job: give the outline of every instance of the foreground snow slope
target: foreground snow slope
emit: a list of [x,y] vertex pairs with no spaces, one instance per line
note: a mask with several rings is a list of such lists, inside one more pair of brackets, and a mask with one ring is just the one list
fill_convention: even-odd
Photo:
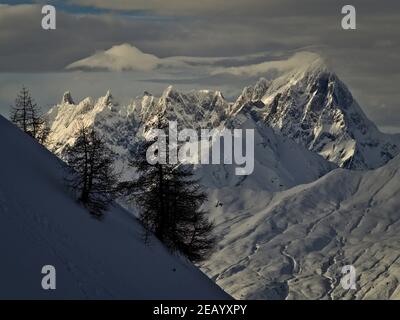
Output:
[[[215,279],[217,283],[235,298],[260,299],[400,299],[400,155],[377,170],[363,172],[337,169],[314,182],[274,194],[259,190],[252,190],[243,186],[214,190],[211,199],[224,205],[211,208],[217,224],[216,233],[220,235],[219,249],[203,266],[204,270]],[[357,290],[343,290],[340,284],[341,268],[350,263],[357,269]]]
[[[76,299],[111,298],[156,299],[219,299],[230,298],[202,273],[187,261],[171,254],[157,241],[153,240],[151,246],[145,246],[141,240],[142,229],[138,222],[128,213],[119,207],[113,208],[102,221],[91,218],[87,211],[74,202],[65,191],[63,185],[63,163],[2,117],[0,117],[0,258],[0,299],[17,298],[72,298]],[[42,275],[41,270],[44,265],[54,265],[57,272],[57,290],[46,291],[41,288]]]

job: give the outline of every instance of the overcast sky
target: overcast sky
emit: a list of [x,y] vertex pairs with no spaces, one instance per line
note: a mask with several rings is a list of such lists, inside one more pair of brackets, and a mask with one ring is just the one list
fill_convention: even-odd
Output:
[[[109,88],[116,98],[124,102],[146,90],[158,95],[170,83],[183,90],[207,88],[222,90],[226,97],[234,98],[244,85],[250,84],[260,75],[256,72],[226,74],[218,71],[230,67],[265,66],[265,62],[290,59],[289,63],[302,63],[304,58],[300,51],[314,52],[324,57],[330,66],[348,86],[367,114],[383,131],[400,133],[400,0],[354,0],[350,1],[330,0],[146,0],[84,0],[46,1],[57,8],[57,30],[44,31],[41,27],[43,1],[1,1],[0,10],[0,113],[5,114],[22,84],[27,85],[40,105],[45,109],[59,101],[64,91],[70,90],[76,101],[88,96],[104,95]],[[349,2],[357,9],[357,30],[342,30],[341,25],[341,7]]]

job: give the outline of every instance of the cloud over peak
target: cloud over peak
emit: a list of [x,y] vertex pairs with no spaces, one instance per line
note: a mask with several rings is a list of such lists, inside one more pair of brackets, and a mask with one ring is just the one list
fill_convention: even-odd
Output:
[[156,69],[161,62],[161,59],[154,55],[145,53],[141,51],[137,48],[126,43],[114,46],[107,50],[98,52],[88,57],[69,64],[65,69],[78,69],[101,70],[117,71],[130,70],[148,71]]
[[320,64],[324,63],[322,58],[318,54],[311,52],[305,51],[301,51],[303,52],[298,52],[286,60],[265,61],[260,63],[240,66],[222,68],[218,68],[212,72],[213,75],[224,74],[230,74],[235,76],[254,77],[258,76],[262,76],[272,71],[280,73],[284,73],[296,69],[308,66],[316,62]]
[[[246,77],[263,76],[271,71],[279,73],[284,73],[303,66],[307,66],[311,64],[315,61],[321,61],[322,59],[318,54],[306,51],[298,52],[289,57],[283,57],[272,59],[267,57],[267,53],[260,53],[256,55],[229,57],[202,57],[176,56],[161,58],[149,53],[145,53],[136,47],[125,42],[124,44],[116,45],[106,50],[97,52],[90,56],[72,63],[66,67],[67,70],[122,71],[152,71],[154,70],[170,72],[189,69],[205,75],[215,76],[224,74],[233,76]],[[252,61],[256,59],[256,64]]]

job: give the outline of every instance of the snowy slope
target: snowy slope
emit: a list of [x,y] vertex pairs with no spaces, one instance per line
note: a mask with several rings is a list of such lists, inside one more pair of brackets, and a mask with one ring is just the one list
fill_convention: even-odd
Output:
[[210,193],[215,189],[240,187],[255,190],[261,190],[273,192],[287,189],[296,185],[313,181],[317,179],[337,167],[332,163],[328,162],[318,155],[297,144],[289,138],[275,134],[271,128],[261,125],[255,121],[251,115],[244,112],[233,119],[229,120],[225,123],[228,128],[243,129],[243,130],[254,129],[254,171],[248,176],[239,176],[235,174],[236,165],[226,165],[222,164],[218,165],[197,165],[195,168],[196,173],[201,177],[203,185],[209,188]]
[[[63,166],[62,162],[0,116],[0,253],[1,261],[0,286],[0,299],[18,298],[49,299],[69,298],[78,299],[107,299],[111,298],[136,299],[224,299],[229,297],[193,265],[180,257],[171,255],[158,241],[153,240],[151,246],[145,246],[142,240],[142,228],[133,216],[117,206],[110,210],[102,222],[94,219],[68,195],[63,186]],[[41,287],[42,276],[41,271],[43,265],[52,265],[56,267],[57,275],[57,290],[44,291]]]
[[229,117],[233,117],[244,108],[250,110],[259,121],[271,127],[276,131],[292,139],[311,150],[318,153],[328,160],[333,162],[342,167],[354,169],[368,169],[380,167],[400,152],[400,136],[381,133],[377,128],[366,116],[344,83],[326,66],[321,58],[317,58],[314,62],[297,68],[273,80],[260,79],[255,85],[245,88],[233,106]]
[[[217,224],[216,234],[220,235],[219,249],[203,266],[204,270],[222,287],[235,298],[240,299],[400,299],[400,155],[377,170],[363,172],[337,169],[314,182],[273,194],[260,190],[252,190],[240,187],[213,191],[213,200],[224,205],[210,207]],[[357,270],[357,290],[343,290],[340,284],[341,268],[349,263]]]

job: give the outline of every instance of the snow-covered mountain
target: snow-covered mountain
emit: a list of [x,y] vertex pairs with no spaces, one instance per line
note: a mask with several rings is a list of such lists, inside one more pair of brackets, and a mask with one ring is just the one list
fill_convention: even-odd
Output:
[[[240,299],[400,299],[400,155],[382,167],[371,171],[363,171],[336,169],[316,181],[274,194],[261,190],[252,190],[242,187],[214,189],[211,197],[210,208],[217,225],[216,233],[220,236],[216,252],[202,267],[216,282],[235,298]],[[356,270],[356,290],[344,290],[339,282],[343,275],[340,271],[344,265],[353,265]],[[212,202],[224,203],[216,208]]]
[[224,164],[214,165],[196,165],[195,170],[202,180],[203,185],[209,188],[209,190],[240,186],[249,190],[261,190],[273,192],[287,189],[296,185],[313,181],[337,167],[334,164],[327,161],[318,155],[297,144],[289,138],[276,134],[272,129],[256,122],[248,113],[244,112],[239,114],[232,120],[225,121],[224,124],[227,128],[232,128],[245,130],[254,129],[254,170],[250,175],[238,176],[235,173],[236,165],[228,165]]
[[[181,128],[231,128],[254,129],[255,137],[254,173],[248,176],[235,176],[233,165],[196,165],[196,170],[209,194],[208,208],[217,225],[216,232],[220,237],[217,251],[202,266],[203,270],[235,298],[286,298],[290,299],[307,298],[317,299],[342,298],[399,298],[398,238],[399,230],[399,203],[396,199],[399,193],[399,136],[382,134],[365,115],[344,84],[318,59],[272,80],[260,79],[255,86],[246,88],[234,103],[228,103],[220,92],[202,90],[182,93],[169,86],[159,98],[147,93],[135,99],[128,105],[118,105],[110,92],[96,101],[88,97],[75,105],[70,94],[66,93],[59,104],[48,112],[51,129],[51,148],[62,157],[65,145],[73,143],[80,122],[93,127],[104,136],[108,144],[119,156],[117,165],[124,174],[122,180],[133,172],[127,165],[133,145],[160,121],[177,120]],[[338,282],[343,264],[352,264],[357,268],[359,291],[343,291]],[[362,170],[382,167],[368,172]],[[336,169],[339,167],[359,170]]]
[[143,96],[137,97],[127,106],[117,106],[110,92],[96,101],[88,97],[76,105],[68,91],[60,103],[49,112],[53,143],[63,147],[75,131],[78,119],[89,125],[93,125],[99,130],[107,131],[107,135],[118,135],[118,141],[110,141],[110,145],[122,144],[122,148],[126,148],[127,139],[134,140],[137,133],[142,134],[154,125],[159,119],[176,120],[182,128],[215,128],[235,120],[236,117],[246,114],[261,128],[270,127],[277,133],[293,140],[299,144],[341,167],[353,169],[370,169],[382,166],[400,152],[400,136],[384,134],[368,119],[344,83],[326,66],[320,57],[311,63],[300,66],[272,80],[261,79],[253,86],[246,87],[234,103],[228,103],[220,91],[199,90],[186,93],[179,92],[169,86],[159,98],[146,92]]
[[[0,289],[0,299],[134,299],[226,299],[230,297],[188,261],[176,255],[172,255],[156,239],[152,239],[150,246],[144,244],[142,239],[143,231],[137,220],[130,213],[115,205],[107,214],[103,221],[92,218],[89,213],[76,203],[64,188],[64,164],[57,158],[5,119],[0,116],[0,204],[0,250],[1,260]],[[42,277],[41,268],[47,264],[56,267],[56,290],[43,290],[41,286]]]
[[[137,141],[143,138],[150,129],[155,127],[157,122],[177,121],[178,129],[183,128],[205,129],[242,128],[255,129],[255,168],[254,177],[251,181],[252,186],[272,191],[285,189],[301,183],[311,182],[332,169],[336,166],[288,138],[276,134],[271,128],[255,121],[251,114],[245,111],[237,113],[234,118],[227,118],[231,105],[225,100],[220,92],[204,90],[181,93],[169,86],[159,98],[147,93],[135,99],[128,105],[117,105],[109,91],[105,96],[94,102],[92,98],[87,98],[75,105],[68,91],[64,96],[61,103],[50,110],[47,116],[51,127],[50,148],[57,154],[62,157],[65,146],[74,142],[74,137],[81,123],[94,128],[104,137],[110,148],[118,154],[117,167],[123,173],[122,179],[130,176],[132,171],[128,164],[131,156],[130,152]],[[247,178],[236,176],[233,171],[234,165],[197,166],[199,174],[204,177],[205,184],[218,186],[233,185],[243,182]]]
[[262,78],[254,86],[246,87],[234,104],[229,117],[233,117],[243,109],[247,109],[259,121],[273,128],[277,132],[292,139],[340,166],[345,168],[358,169],[368,169],[380,167],[400,152],[400,135],[390,135],[381,133],[377,128],[365,115],[346,86],[324,63],[322,59],[318,59],[308,65],[302,66],[271,81]]

